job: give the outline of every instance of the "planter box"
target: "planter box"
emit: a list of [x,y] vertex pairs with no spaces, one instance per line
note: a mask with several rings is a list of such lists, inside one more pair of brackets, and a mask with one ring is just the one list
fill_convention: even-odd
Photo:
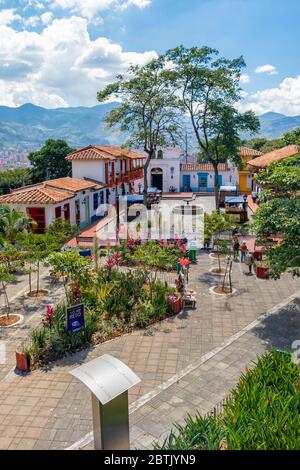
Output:
[[172,304],[172,312],[173,314],[177,314],[181,312],[182,308],[182,298],[180,297],[178,297],[177,300],[175,300]]
[[269,279],[269,274],[268,269],[267,267],[259,266],[256,269],[256,276],[261,279]]
[[21,371],[23,371],[25,372],[30,370],[30,366],[28,362],[27,354],[22,352],[16,351],[16,368]]

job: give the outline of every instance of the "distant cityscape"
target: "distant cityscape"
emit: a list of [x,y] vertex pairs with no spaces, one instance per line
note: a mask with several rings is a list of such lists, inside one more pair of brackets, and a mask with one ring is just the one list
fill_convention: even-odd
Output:
[[[25,168],[30,166],[30,163],[27,157],[28,157],[29,151],[5,150],[1,151],[0,152],[0,171],[5,171],[5,170],[21,168]],[[36,150],[36,148],[35,148],[31,150]]]

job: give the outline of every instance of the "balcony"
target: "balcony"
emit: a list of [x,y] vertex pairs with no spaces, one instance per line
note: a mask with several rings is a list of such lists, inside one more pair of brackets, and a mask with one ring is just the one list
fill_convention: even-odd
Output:
[[109,186],[113,186],[117,184],[128,183],[135,180],[139,179],[143,177],[144,172],[143,168],[136,168],[123,174],[117,176],[111,176],[110,175],[108,184]]

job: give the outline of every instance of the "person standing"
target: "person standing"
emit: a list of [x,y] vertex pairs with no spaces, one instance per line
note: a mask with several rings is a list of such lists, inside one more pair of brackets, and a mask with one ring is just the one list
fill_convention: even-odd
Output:
[[234,260],[237,261],[239,257],[240,245],[239,241],[237,237],[235,237],[233,241]]
[[247,245],[245,240],[244,242],[243,240],[241,247],[241,262],[244,262],[245,260],[245,256],[248,251]]
[[252,254],[247,250],[246,254],[245,255],[245,264],[248,266],[249,270],[249,275],[252,275],[252,269],[254,262],[254,258]]

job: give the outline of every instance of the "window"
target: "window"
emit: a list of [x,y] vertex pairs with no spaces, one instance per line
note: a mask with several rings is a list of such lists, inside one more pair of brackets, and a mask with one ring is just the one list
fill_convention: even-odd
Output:
[[94,211],[96,211],[98,207],[98,195],[99,197],[98,193],[94,193],[93,196],[93,207]]
[[158,150],[157,155],[157,159],[163,159],[163,151],[162,150]]
[[104,204],[104,191],[101,191],[99,195],[100,197],[100,204]]

